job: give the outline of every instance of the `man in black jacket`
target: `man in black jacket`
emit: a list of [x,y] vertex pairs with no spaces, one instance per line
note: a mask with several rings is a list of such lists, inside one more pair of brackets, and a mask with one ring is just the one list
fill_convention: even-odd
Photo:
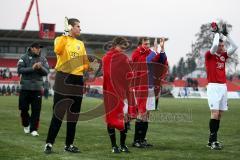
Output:
[[[45,57],[41,56],[41,50],[42,46],[38,43],[34,42],[36,43],[32,43],[26,54],[21,57],[18,62],[17,67],[18,74],[22,75],[21,76],[20,86],[19,103],[19,109],[21,112],[21,118],[25,133],[31,133],[32,136],[39,136],[38,132],[37,132],[39,124],[40,113],[41,109],[42,97],[42,92],[41,94],[43,83],[43,76],[47,76],[49,72],[49,68],[48,63]],[[30,116],[28,112],[30,103],[31,105],[31,114]]]

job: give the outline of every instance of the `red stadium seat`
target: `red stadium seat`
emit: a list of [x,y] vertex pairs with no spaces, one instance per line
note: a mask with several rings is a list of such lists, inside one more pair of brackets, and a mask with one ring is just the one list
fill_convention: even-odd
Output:
[[3,58],[0,58],[0,67],[13,68],[17,67],[17,65],[18,59]]

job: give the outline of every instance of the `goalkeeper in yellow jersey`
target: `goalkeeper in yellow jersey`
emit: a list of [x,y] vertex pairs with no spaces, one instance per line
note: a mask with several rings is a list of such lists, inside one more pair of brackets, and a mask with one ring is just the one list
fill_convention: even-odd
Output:
[[48,133],[44,150],[45,153],[52,153],[52,148],[53,144],[61,126],[65,113],[66,113],[67,128],[65,144],[64,150],[68,152],[75,153],[80,152],[78,148],[73,145],[75,135],[76,127],[80,112],[82,100],[84,82],[83,81],[83,73],[87,70],[89,66],[89,62],[87,56],[85,47],[83,42],[77,39],[80,34],[80,20],[73,18],[69,19],[65,18],[65,34],[56,38],[54,44],[54,51],[57,57],[57,62],[55,67],[56,73],[55,83],[54,90],[53,109],[53,113]]

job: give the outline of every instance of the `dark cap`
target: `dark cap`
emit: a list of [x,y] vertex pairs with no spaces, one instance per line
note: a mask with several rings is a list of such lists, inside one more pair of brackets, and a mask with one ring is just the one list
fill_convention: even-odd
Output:
[[36,42],[33,43],[29,46],[32,48],[43,48],[43,47],[40,43]]

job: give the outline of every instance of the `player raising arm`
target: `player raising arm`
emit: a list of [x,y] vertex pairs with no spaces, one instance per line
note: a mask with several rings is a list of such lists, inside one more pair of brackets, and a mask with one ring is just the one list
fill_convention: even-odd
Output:
[[[219,129],[221,116],[224,111],[228,110],[227,97],[227,90],[226,79],[225,64],[228,57],[234,53],[237,49],[237,47],[231,39],[228,34],[227,30],[226,25],[222,25],[222,31],[220,32],[216,23],[214,21],[211,25],[212,27],[212,31],[215,33],[213,42],[212,46],[210,50],[206,52],[205,57],[205,63],[207,75],[208,83],[207,90],[208,102],[211,113],[211,116],[209,124],[210,134],[209,138],[208,147],[211,147],[211,149],[215,149],[219,150],[222,149],[222,145],[217,141],[217,133]],[[227,37],[228,42],[229,41],[230,45],[226,51],[224,41],[219,36],[223,36]]]

